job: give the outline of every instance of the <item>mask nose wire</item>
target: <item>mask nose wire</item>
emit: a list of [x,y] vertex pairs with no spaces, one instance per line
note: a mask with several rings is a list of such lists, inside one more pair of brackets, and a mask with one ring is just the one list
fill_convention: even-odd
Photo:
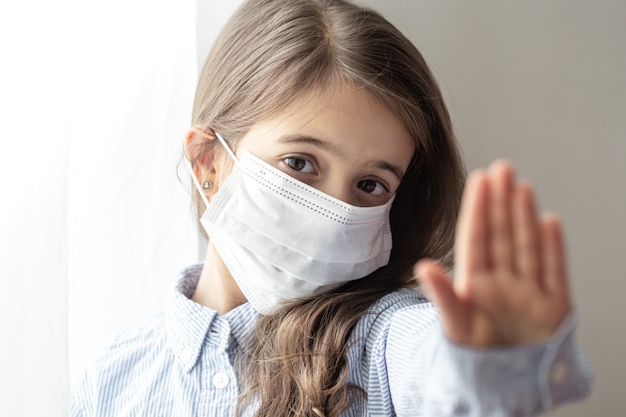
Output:
[[[202,187],[199,182],[196,176],[190,160],[186,165],[191,175],[194,184],[199,193],[202,200],[206,207],[210,206],[209,205],[209,201],[204,192]],[[237,158],[223,137],[218,133],[214,132],[217,138],[224,147],[229,155],[233,160],[235,164],[238,164],[239,162]]]

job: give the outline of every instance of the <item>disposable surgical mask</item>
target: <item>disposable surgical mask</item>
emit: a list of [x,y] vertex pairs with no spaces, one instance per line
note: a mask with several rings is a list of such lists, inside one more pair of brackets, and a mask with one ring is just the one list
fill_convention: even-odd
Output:
[[348,204],[297,180],[246,151],[238,160],[221,135],[215,134],[235,163],[233,170],[212,199],[208,201],[196,177],[192,175],[195,184],[207,207],[201,219],[209,238],[248,301],[262,314],[269,314],[284,301],[312,295],[333,289],[347,282],[364,277],[388,263],[392,245],[389,214],[393,198],[383,205],[372,207],[359,207]]

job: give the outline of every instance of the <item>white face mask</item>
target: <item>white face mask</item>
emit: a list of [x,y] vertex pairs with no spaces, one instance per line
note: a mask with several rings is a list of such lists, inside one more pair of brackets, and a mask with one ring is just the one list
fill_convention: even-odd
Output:
[[192,175],[195,184],[207,207],[201,222],[213,244],[248,301],[262,314],[269,314],[283,301],[311,295],[337,287],[344,283],[364,277],[388,263],[392,244],[389,222],[389,212],[393,198],[384,205],[372,207],[358,207],[347,204],[295,179],[244,150],[239,162],[220,134],[215,134],[236,163],[233,171],[209,203],[196,178]]

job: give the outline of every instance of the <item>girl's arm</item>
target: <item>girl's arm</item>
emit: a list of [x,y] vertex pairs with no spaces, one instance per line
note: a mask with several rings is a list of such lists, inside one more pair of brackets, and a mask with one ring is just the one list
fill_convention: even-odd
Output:
[[[590,367],[574,339],[575,319],[574,314],[568,315],[552,337],[544,342],[502,347],[474,347],[453,343],[443,333],[439,312],[430,303],[409,306],[394,313],[386,329],[381,332],[375,345],[369,372],[369,404],[382,409],[392,409],[398,417],[420,416],[437,417],[477,417],[534,416],[569,401],[579,400],[589,395],[592,378]],[[373,387],[386,387],[381,392]]]
[[438,305],[439,311],[422,306],[397,312],[383,340],[391,395],[397,415],[464,416],[513,416],[534,415],[568,400],[584,398],[590,390],[591,373],[573,338],[575,323],[568,287],[563,244],[559,222],[553,215],[538,219],[531,188],[514,180],[512,169],[507,163],[494,163],[488,172],[478,171],[471,176],[462,203],[455,244],[456,270],[454,281],[450,280],[442,266],[431,260],[420,261],[416,266],[416,273],[430,298]]

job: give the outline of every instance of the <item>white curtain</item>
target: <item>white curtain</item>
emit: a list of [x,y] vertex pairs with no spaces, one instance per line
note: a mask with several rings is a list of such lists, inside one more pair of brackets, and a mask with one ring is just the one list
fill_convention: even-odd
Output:
[[190,203],[185,172],[177,176],[183,137],[189,123],[198,70],[197,11],[213,15],[213,21],[204,21],[216,32],[237,3],[188,0],[110,0],[104,1],[38,0],[0,4],[0,253],[0,416],[67,416],[69,387],[78,370],[115,334],[161,309],[179,269],[199,259],[198,234]]
[[76,33],[91,35],[75,37],[67,179],[68,195],[68,324],[70,367],[74,370],[82,365],[91,351],[103,341],[102,332],[112,333],[130,325],[148,312],[159,310],[178,270],[198,258],[197,242],[187,186],[178,181],[177,165],[181,157],[183,136],[189,124],[197,73],[195,22],[195,0],[177,1],[120,0],[82,7]]

